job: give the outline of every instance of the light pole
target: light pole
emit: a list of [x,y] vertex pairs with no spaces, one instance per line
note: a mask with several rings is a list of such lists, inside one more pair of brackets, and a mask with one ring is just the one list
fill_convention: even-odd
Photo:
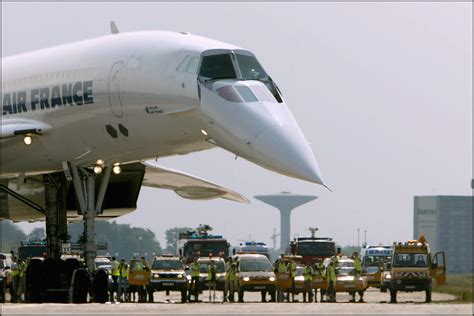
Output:
[[141,240],[143,239],[142,236],[140,236],[138,237],[139,243],[139,250],[138,248],[139,251],[138,252],[140,257],[141,251]]

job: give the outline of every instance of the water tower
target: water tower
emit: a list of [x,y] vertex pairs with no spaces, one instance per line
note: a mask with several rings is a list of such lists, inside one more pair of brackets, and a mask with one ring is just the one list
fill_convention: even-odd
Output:
[[292,210],[299,206],[307,203],[313,200],[317,199],[317,196],[292,194],[288,192],[283,192],[279,194],[269,195],[258,195],[253,197],[276,208],[280,211],[281,218],[280,229],[280,248],[282,251],[289,245],[290,241],[291,215]]

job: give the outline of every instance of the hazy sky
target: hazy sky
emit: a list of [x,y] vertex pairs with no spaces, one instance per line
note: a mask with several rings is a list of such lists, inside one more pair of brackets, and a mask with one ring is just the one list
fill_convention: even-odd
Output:
[[[222,200],[196,202],[182,199],[171,191],[142,188],[136,212],[122,217],[116,221],[152,229],[164,244],[164,229],[176,226],[196,226],[201,223],[211,224],[217,233],[222,233],[234,244],[249,237],[271,243],[270,237],[275,227],[279,231],[279,216],[276,210],[252,198],[256,195],[286,191],[320,196],[317,200],[295,210],[292,219],[292,234],[306,234],[309,226],[318,226],[320,235],[331,236],[341,244],[357,244],[357,229],[366,230],[369,243],[411,239],[413,232],[413,195],[471,195],[470,180],[472,176],[472,3],[157,3],[38,3],[22,4],[2,3],[2,56],[103,35],[109,32],[109,20],[115,20],[121,32],[153,29],[185,31],[235,44],[253,51],[280,88],[286,101],[312,146],[324,177],[332,192],[322,187],[273,173],[219,149],[160,160],[160,164],[200,176],[244,194],[252,200],[250,206]],[[22,224],[27,231],[32,224]]]

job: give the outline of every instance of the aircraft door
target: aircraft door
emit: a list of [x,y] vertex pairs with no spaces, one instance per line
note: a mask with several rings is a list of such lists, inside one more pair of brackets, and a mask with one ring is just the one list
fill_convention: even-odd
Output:
[[109,76],[108,87],[108,91],[109,105],[113,115],[116,117],[123,117],[123,108],[121,103],[120,94],[120,80],[122,73],[124,62],[116,62],[112,67]]
[[434,256],[431,265],[430,274],[432,278],[436,279],[437,284],[440,285],[444,285],[446,282],[446,267],[445,256],[444,252],[437,252]]

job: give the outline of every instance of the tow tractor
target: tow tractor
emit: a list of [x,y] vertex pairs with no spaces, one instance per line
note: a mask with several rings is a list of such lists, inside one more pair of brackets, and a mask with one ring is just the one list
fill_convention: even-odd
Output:
[[390,303],[397,303],[397,292],[402,291],[406,292],[425,291],[426,295],[425,302],[431,302],[432,292],[432,279],[435,279],[438,285],[444,285],[446,281],[446,264],[444,251],[438,252],[432,257],[429,245],[422,235],[418,240],[410,240],[404,243],[393,243],[393,255],[391,263],[391,267],[382,273],[382,277],[381,290],[389,289],[390,293]]

